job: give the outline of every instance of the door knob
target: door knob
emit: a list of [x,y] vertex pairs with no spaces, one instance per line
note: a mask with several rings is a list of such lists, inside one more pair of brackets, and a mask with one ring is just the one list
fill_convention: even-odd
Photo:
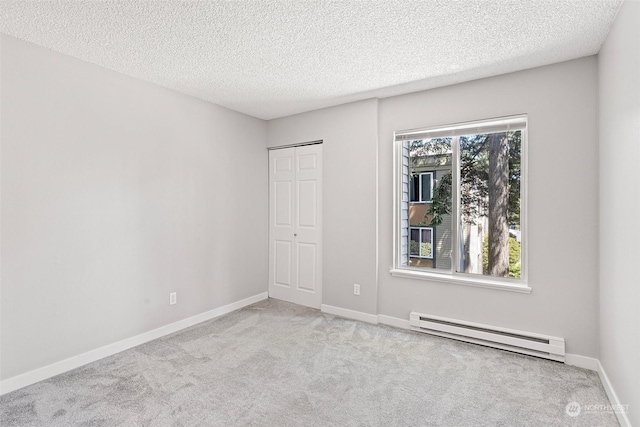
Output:
[[294,237],[297,237],[297,233],[294,233]]

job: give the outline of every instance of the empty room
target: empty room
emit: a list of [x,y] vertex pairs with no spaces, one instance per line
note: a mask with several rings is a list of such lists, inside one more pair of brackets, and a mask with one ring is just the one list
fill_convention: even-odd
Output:
[[0,1],[0,426],[640,426],[640,224],[640,0],[625,0],[137,1]]

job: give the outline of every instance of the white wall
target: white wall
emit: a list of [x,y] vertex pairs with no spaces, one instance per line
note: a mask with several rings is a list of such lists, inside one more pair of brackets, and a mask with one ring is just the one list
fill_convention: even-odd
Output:
[[638,277],[638,262],[640,258],[640,39],[640,2],[625,1],[622,6],[614,25],[598,57],[599,62],[600,142],[599,148],[600,172],[600,360],[621,404],[630,404],[628,416],[631,425],[640,426],[640,289]]
[[[377,144],[377,100],[367,100],[269,121],[267,125],[267,143],[269,148],[318,140],[324,140],[323,153],[324,168],[323,177],[323,304],[349,309],[376,315],[377,292],[376,281],[376,166]],[[361,284],[361,296],[353,295],[353,283]]]
[[[2,35],[2,194],[1,379],[7,378],[257,294],[267,290],[267,159],[265,122]],[[170,307],[167,300],[171,291],[178,292],[178,304]]]
[[[566,338],[567,352],[592,357],[597,356],[597,220],[597,65],[595,57],[582,59],[437,89],[380,100],[379,109],[379,189],[380,211],[379,313],[407,320],[411,310]],[[527,294],[394,277],[389,274],[392,263],[392,189],[393,131],[512,115],[528,113],[528,172],[529,284],[533,291]]]

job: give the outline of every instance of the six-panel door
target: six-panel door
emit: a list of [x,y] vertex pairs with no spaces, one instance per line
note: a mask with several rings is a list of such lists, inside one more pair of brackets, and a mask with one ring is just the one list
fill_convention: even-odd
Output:
[[322,260],[321,241],[322,183],[322,144],[304,146],[273,150],[269,152],[270,221],[269,278],[269,296],[275,298],[319,309],[322,299],[321,264]]

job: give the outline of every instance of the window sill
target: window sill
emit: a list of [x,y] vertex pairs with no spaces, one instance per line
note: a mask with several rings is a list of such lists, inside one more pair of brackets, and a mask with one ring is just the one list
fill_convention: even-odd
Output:
[[441,274],[437,274],[407,269],[391,269],[389,273],[393,276],[421,280],[425,280],[456,284],[469,286],[486,288],[521,293],[531,293],[532,289],[526,285],[522,284],[512,284],[494,280],[486,280]]

